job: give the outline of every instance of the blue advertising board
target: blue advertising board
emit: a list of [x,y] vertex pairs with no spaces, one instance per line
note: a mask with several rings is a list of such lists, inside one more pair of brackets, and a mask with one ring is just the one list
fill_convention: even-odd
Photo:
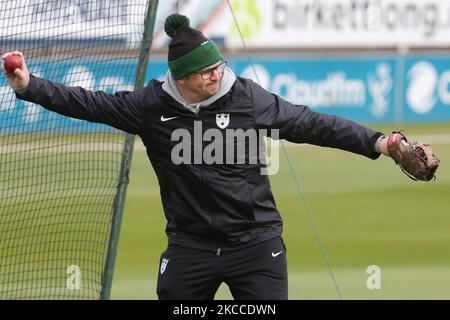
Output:
[[[360,122],[372,123],[409,122],[427,122],[450,121],[450,56],[446,55],[403,56],[386,55],[382,56],[352,57],[332,57],[292,58],[278,57],[259,59],[253,59],[251,64],[247,58],[233,58],[228,60],[228,64],[235,71],[236,75],[253,79],[266,89],[296,104],[306,105],[316,111],[336,115]],[[166,69],[166,61],[153,61],[146,78],[161,78]]]
[[414,56],[406,58],[403,77],[404,81],[404,86],[402,104],[402,120],[406,122],[441,121],[450,121],[450,56]]
[[337,58],[283,59],[258,59],[253,61],[253,66],[245,59],[234,61],[234,69],[238,75],[251,78],[268,90],[295,104],[306,105],[315,111],[337,115],[357,121],[392,122],[393,118],[395,71],[395,60],[391,57],[377,57],[373,58]]
[[[236,75],[251,78],[268,90],[295,104],[307,105],[313,110],[343,117],[360,122],[409,122],[450,121],[450,56],[424,56],[398,57],[393,55],[363,57],[329,57],[293,58],[279,57],[254,59],[252,65],[247,58],[230,58],[227,64],[235,71]],[[132,90],[136,63],[132,61],[111,62],[97,61],[60,61],[55,68],[54,62],[31,60],[27,64],[34,75],[71,86],[79,86],[93,90],[101,90],[111,93],[120,90]],[[99,131],[109,130],[107,126],[83,122],[58,115],[33,104],[16,99],[4,76],[0,79],[0,132],[10,132],[47,129],[70,131]],[[163,81],[167,68],[167,61],[150,59],[145,82],[155,78]]]
[[[27,62],[28,69],[33,75],[51,80],[52,82],[59,83],[70,86],[79,86],[93,91],[100,90],[110,93],[120,90],[133,90],[134,76],[136,64],[131,62],[121,62],[119,73],[117,63],[111,62],[64,61],[60,61],[55,66],[54,62],[29,59]],[[0,77],[0,133],[14,133],[26,131],[39,131],[44,129],[48,130],[70,132],[77,131],[110,131],[113,129],[108,126],[70,118],[46,110],[38,105],[18,99],[8,84],[6,77]]]

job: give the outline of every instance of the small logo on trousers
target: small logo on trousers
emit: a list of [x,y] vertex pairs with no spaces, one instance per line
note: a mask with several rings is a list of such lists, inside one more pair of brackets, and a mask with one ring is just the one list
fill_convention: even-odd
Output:
[[161,275],[162,274],[165,272],[167,265],[169,261],[169,259],[163,258],[161,262],[160,271]]
[[274,257],[274,258],[281,254],[283,251],[279,251],[281,252],[273,253],[272,251],[272,257]]

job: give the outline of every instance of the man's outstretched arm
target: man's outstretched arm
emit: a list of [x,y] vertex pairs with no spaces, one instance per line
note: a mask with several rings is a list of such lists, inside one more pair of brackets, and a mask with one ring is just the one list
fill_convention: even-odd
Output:
[[39,104],[47,109],[69,117],[110,125],[118,129],[134,134],[139,133],[141,126],[142,117],[141,113],[145,93],[143,89],[134,92],[124,91],[118,92],[114,94],[110,94],[100,91],[95,92],[79,87],[69,87],[61,84],[57,84],[45,79],[32,76],[28,70],[22,53],[16,51],[11,53],[7,53],[2,56],[3,62],[10,55],[16,55],[21,57],[22,61],[21,67],[14,70],[14,72],[8,72],[3,63],[2,70],[7,78],[11,88],[15,91],[17,98]]
[[295,105],[285,100],[278,96],[268,92],[255,83],[251,84],[255,115],[255,121],[257,126],[261,128],[274,129],[279,129],[279,137],[295,143],[306,143],[320,146],[336,148],[363,155],[372,159],[378,158],[382,154],[389,156],[387,149],[386,140],[383,133],[372,130],[350,120],[335,116],[312,111],[308,107],[300,105]]

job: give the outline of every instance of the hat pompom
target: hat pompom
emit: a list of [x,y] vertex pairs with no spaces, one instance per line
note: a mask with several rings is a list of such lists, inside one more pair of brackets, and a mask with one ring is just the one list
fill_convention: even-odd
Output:
[[166,33],[169,37],[173,38],[178,31],[188,28],[190,26],[190,22],[189,18],[183,15],[177,14],[172,14],[166,18],[164,29]]

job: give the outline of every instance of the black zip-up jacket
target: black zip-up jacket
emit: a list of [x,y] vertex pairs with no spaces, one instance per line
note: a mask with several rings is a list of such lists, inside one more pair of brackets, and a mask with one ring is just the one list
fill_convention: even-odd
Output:
[[[167,222],[166,231],[170,243],[217,251],[223,251],[240,248],[279,236],[282,232],[282,220],[275,204],[268,177],[261,174],[261,162],[240,164],[174,164],[171,157],[173,148],[180,145],[180,139],[173,141],[172,134],[176,129],[185,129],[194,137],[194,121],[201,125],[202,133],[209,129],[215,129],[221,132],[231,129],[254,129],[279,130],[279,138],[298,143],[305,143],[342,149],[374,159],[380,155],[375,149],[375,143],[382,133],[373,131],[346,119],[315,112],[304,106],[294,105],[269,92],[250,80],[238,77],[230,91],[211,105],[203,107],[195,114],[176,101],[162,89],[162,82],[153,79],[145,88],[131,92],[118,92],[114,94],[89,91],[79,87],[68,87],[32,76],[27,90],[21,94],[16,93],[18,98],[37,103],[49,110],[71,117],[109,125],[129,133],[140,135],[144,144],[149,158],[158,178],[163,206]],[[228,114],[228,126],[222,129],[218,127],[217,114]],[[209,142],[203,140],[203,150]],[[231,141],[223,139],[224,144]]]

